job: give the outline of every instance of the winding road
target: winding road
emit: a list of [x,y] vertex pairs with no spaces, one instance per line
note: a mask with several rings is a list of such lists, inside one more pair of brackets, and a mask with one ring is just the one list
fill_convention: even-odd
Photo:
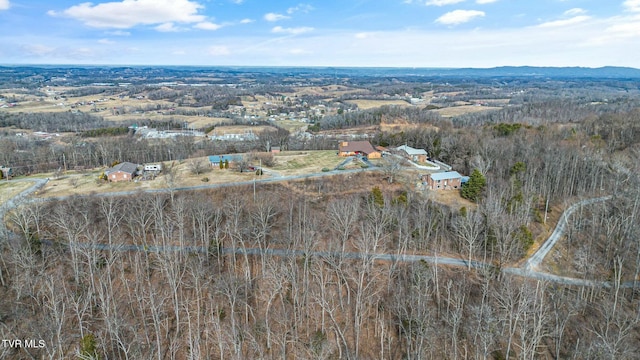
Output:
[[[382,253],[337,252],[317,251],[307,252],[300,250],[281,249],[237,248],[220,248],[220,254],[236,254],[282,256],[310,256],[327,258],[368,259],[383,261],[400,262],[426,262],[431,264],[479,269],[493,266],[492,264],[479,261],[469,261],[457,258],[421,255]],[[609,200],[612,196],[606,196],[579,201],[567,208],[560,218],[552,234],[532,256],[526,260],[522,267],[508,267],[500,269],[503,273],[526,278],[547,281],[566,285],[592,287],[613,287],[613,283],[606,281],[602,281],[565,277],[544,272],[538,270],[539,266],[549,252],[562,237],[570,216],[573,212],[581,207]],[[73,243],[68,246],[115,251],[174,252],[206,253],[209,249],[204,247],[190,246],[150,246],[129,244],[115,245],[103,244]],[[3,221],[7,211],[25,202],[27,197],[45,185],[48,181],[44,179],[24,179],[15,181],[31,181],[34,185],[6,201],[0,208],[0,235],[9,233]],[[267,179],[255,180],[262,183],[320,177],[338,173],[359,172],[365,169],[334,171],[322,173],[292,176],[285,176]],[[228,187],[242,185],[252,185],[253,181],[236,183],[213,184],[189,187],[174,188],[173,191],[185,191]],[[118,196],[134,194],[139,191],[126,192],[102,193],[98,196]],[[631,281],[619,285],[628,288],[639,286],[640,282]],[[168,189],[143,190],[149,193],[168,192]],[[47,198],[29,201],[43,201],[64,199],[68,197]],[[45,244],[52,245],[50,241],[43,240]]]

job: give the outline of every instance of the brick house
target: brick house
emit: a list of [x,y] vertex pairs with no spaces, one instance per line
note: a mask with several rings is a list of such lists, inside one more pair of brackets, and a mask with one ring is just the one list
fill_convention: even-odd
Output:
[[338,155],[343,157],[360,155],[365,156],[369,159],[381,158],[381,153],[375,149],[368,141],[353,141],[351,142],[341,142],[339,145],[339,151]]
[[451,190],[460,189],[462,184],[463,176],[455,171],[448,171],[450,172],[432,173],[434,174],[423,175],[422,178],[423,183],[431,190]]
[[404,144],[403,146],[397,147],[396,150],[404,157],[409,159],[413,161],[421,162],[425,162],[428,158],[428,154],[426,150],[413,148]]
[[139,165],[128,162],[124,162],[106,170],[105,173],[109,182],[131,181],[136,175],[138,166]]

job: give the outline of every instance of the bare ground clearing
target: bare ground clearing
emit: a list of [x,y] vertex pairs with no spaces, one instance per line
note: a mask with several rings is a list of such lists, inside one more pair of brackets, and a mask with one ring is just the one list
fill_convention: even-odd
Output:
[[381,107],[386,105],[389,106],[393,105],[400,106],[413,106],[407,102],[403,100],[368,100],[364,99],[362,100],[349,100],[345,101],[346,103],[353,104],[357,105],[359,109],[365,110],[375,108]]
[[439,109],[433,111],[440,113],[441,116],[446,117],[451,117],[458,116],[471,113],[475,113],[496,110],[500,110],[500,107],[481,106],[473,105],[465,105],[461,106],[458,106]]

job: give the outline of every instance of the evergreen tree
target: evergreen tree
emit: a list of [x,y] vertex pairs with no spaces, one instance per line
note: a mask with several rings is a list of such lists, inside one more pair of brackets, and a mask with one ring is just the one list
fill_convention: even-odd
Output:
[[97,341],[94,335],[90,333],[86,335],[81,339],[80,346],[79,354],[78,359],[89,359],[96,360],[100,359],[100,358],[97,352]]
[[486,179],[478,169],[474,169],[474,170],[470,176],[469,181],[462,187],[461,192],[461,196],[464,198],[474,202],[477,202],[486,184]]

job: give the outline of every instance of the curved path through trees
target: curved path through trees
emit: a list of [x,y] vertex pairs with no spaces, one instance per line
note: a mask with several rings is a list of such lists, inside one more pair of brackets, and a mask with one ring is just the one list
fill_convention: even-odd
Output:
[[[213,250],[221,254],[235,254],[281,256],[312,256],[324,258],[363,259],[397,262],[424,262],[432,264],[480,269],[495,268],[491,263],[474,260],[470,261],[459,258],[419,255],[384,253],[373,253],[314,251],[306,252],[302,250],[269,248],[265,249],[255,248],[221,248]],[[561,276],[539,271],[538,268],[545,257],[562,236],[571,214],[580,207],[609,200],[611,196],[581,200],[567,208],[560,218],[552,234],[532,256],[528,258],[522,267],[509,267],[500,269],[503,273],[531,279],[553,282],[565,285],[595,287],[611,287],[616,286],[613,282],[582,279]],[[114,251],[174,252],[205,253],[212,251],[210,248],[194,246],[164,246],[125,244],[119,245],[80,243],[67,244],[81,248]],[[8,210],[17,206],[24,202],[28,196],[44,186],[48,180],[42,179],[25,179],[13,181],[32,181],[34,185],[8,200],[0,208],[0,235],[9,233],[4,224],[4,218]],[[253,180],[249,182],[216,184],[168,189],[143,190],[149,193],[208,189],[253,184]],[[365,169],[334,171],[324,173],[282,177],[269,179],[256,180],[256,182],[274,182],[318,177],[342,173],[364,171]],[[119,196],[135,194],[139,191],[126,192],[102,193],[98,196]],[[631,288],[640,285],[636,280],[617,284],[621,287]],[[30,200],[35,201],[59,200],[70,197],[59,197],[57,198]],[[46,245],[53,245],[51,241],[43,240]]]

